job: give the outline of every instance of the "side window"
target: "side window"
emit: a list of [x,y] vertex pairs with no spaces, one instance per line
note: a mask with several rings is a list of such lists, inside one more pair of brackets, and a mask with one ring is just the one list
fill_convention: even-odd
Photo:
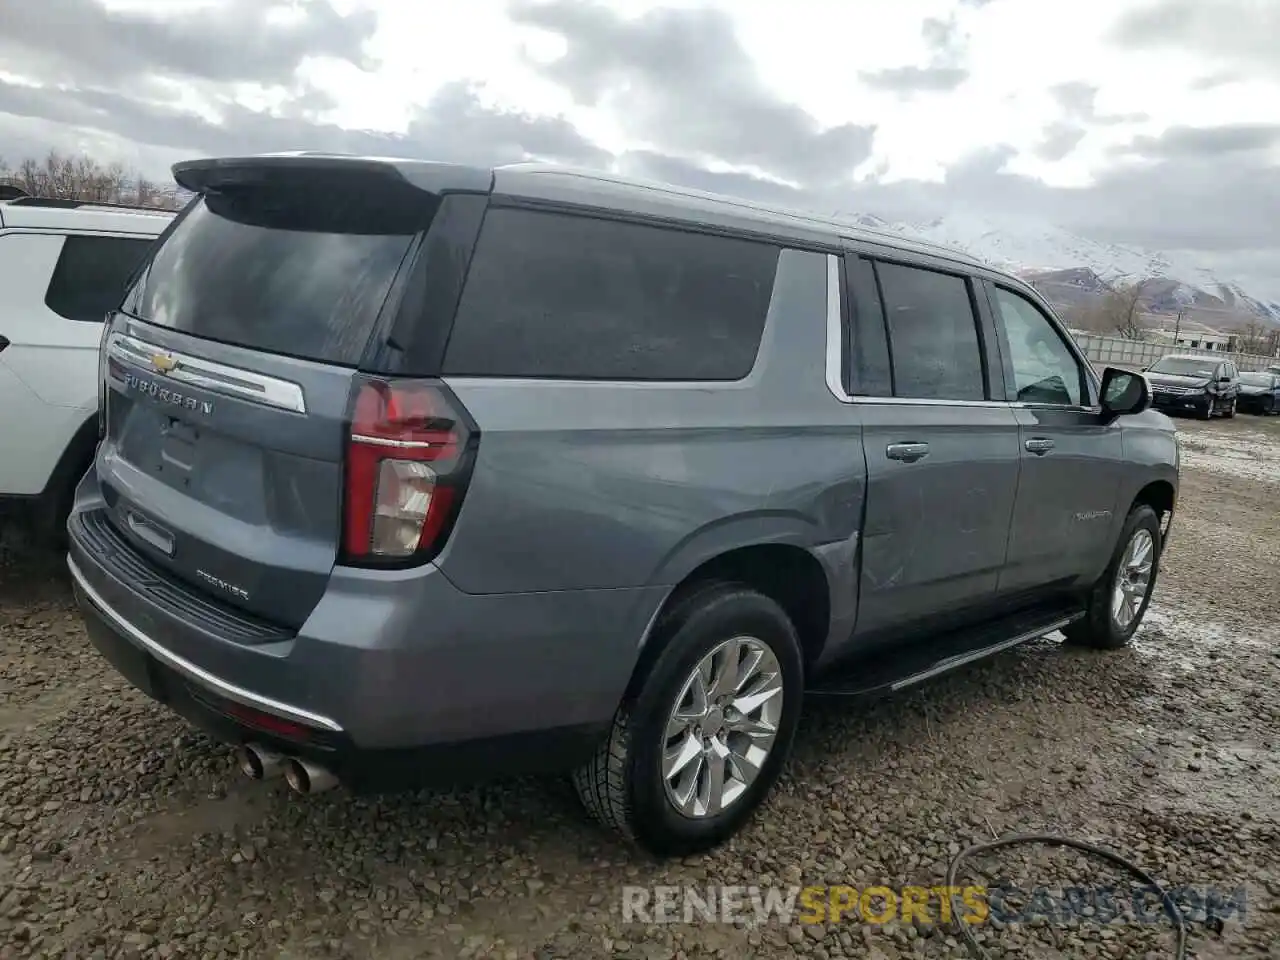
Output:
[[909,398],[947,400],[984,400],[986,396],[979,334],[966,280],[961,277],[925,269],[880,262],[874,267],[879,280],[889,336],[895,396]]
[[456,375],[580,379],[732,381],[745,377],[755,364],[772,292],[780,249],[768,243],[587,217],[495,208],[487,213],[460,302],[444,360],[444,373]]
[[1017,401],[1078,406],[1084,403],[1085,383],[1082,367],[1049,319],[1028,298],[994,284],[990,289],[998,321],[1004,329]]
[[849,331],[848,355],[847,366],[849,371],[847,388],[851,395],[886,397],[894,396],[886,328],[882,308],[875,294],[876,284],[874,269],[870,261],[858,256],[845,256],[847,327]]
[[75,235],[66,237],[45,296],[46,306],[66,319],[85,322],[101,322],[107,312],[117,308],[123,300],[126,282],[146,256],[151,245],[151,240],[101,236]]

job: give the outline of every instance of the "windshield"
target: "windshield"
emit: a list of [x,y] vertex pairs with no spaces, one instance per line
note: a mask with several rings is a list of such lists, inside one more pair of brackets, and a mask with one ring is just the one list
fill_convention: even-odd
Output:
[[1272,386],[1274,375],[1266,373],[1246,373],[1239,374],[1239,379],[1241,383],[1255,386],[1268,387]]
[[1211,379],[1214,375],[1215,366],[1213,362],[1191,358],[1162,358],[1149,368],[1149,372],[1207,379]]

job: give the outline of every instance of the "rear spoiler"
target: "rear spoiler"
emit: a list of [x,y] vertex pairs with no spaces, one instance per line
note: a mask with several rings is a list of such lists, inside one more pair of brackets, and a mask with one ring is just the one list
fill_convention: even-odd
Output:
[[487,193],[492,189],[493,173],[491,169],[439,162],[302,152],[238,157],[201,159],[176,163],[171,170],[179,186],[196,193],[215,192],[222,189],[238,187],[311,184],[316,186],[360,182],[371,185],[376,181],[393,189],[402,186],[437,195],[456,192]]

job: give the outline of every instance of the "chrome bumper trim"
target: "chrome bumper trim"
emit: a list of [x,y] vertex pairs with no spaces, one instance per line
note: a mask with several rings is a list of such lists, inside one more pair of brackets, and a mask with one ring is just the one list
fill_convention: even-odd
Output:
[[113,609],[87,581],[74,560],[67,556],[68,567],[77,586],[100,612],[129,639],[175,671],[227,699],[303,724],[339,733],[344,729],[330,718],[249,691],[223,680],[167,649],[141,631]]

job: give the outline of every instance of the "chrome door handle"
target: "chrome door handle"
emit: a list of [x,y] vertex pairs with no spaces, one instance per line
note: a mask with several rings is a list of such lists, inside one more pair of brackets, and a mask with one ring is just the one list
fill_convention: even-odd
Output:
[[886,454],[889,459],[907,462],[914,462],[928,455],[929,451],[929,444],[920,442],[901,442],[887,445]]
[[1042,455],[1054,448],[1055,444],[1052,439],[1044,438],[1032,438],[1025,441],[1024,446],[1027,451],[1034,453],[1038,455]]

